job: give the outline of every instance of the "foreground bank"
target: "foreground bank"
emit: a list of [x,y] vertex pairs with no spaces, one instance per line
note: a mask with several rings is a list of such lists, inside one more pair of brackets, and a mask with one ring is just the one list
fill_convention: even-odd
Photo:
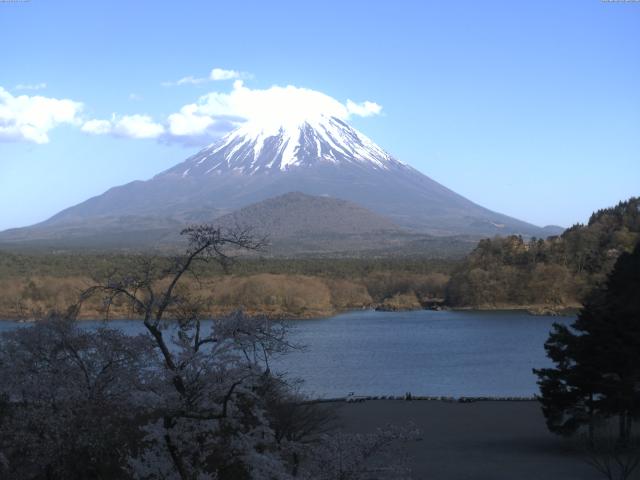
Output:
[[538,401],[489,401],[468,403],[433,401],[376,400],[359,403],[340,403],[335,406],[344,430],[350,433],[370,433],[389,424],[404,425],[411,423],[421,430],[421,434],[418,439],[409,441],[404,448],[414,479],[447,480],[488,479],[495,480],[557,480],[596,480],[603,477],[585,462],[587,458],[578,443],[560,438],[548,432]]

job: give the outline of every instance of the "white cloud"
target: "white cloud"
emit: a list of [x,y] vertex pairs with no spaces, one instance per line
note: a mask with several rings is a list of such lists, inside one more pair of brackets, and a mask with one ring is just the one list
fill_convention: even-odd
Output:
[[111,133],[112,129],[112,123],[108,120],[102,120],[94,119],[85,122],[82,126],[81,130],[86,133],[94,134],[98,135]]
[[153,138],[170,142],[175,141],[189,145],[201,145],[216,139],[248,121],[258,122],[268,127],[289,123],[297,123],[323,115],[336,117],[345,121],[355,116],[366,117],[380,114],[383,108],[373,101],[355,102],[349,99],[344,103],[320,91],[289,85],[284,87],[275,85],[265,89],[253,89],[246,86],[242,80],[237,79],[233,83],[232,89],[227,92],[213,91],[202,96],[195,102],[182,106],[178,111],[167,116],[164,121],[156,121],[148,115],[137,115],[119,116],[114,114],[110,120],[93,119],[85,122],[81,130],[87,133],[100,135],[109,134],[120,137],[133,138]]
[[215,121],[209,116],[199,113],[196,105],[191,104],[183,107],[181,109],[178,113],[171,114],[168,118],[168,129],[170,134],[176,136],[190,136],[203,134]]
[[234,70],[230,70],[218,68],[213,68],[208,77],[201,77],[187,76],[175,81],[170,81],[162,82],[161,85],[167,87],[187,85],[197,85],[212,81],[219,81],[251,78],[252,76],[247,73]]
[[95,119],[87,121],[82,125],[81,130],[87,133],[98,135],[110,134],[116,136],[137,139],[150,139],[160,137],[165,131],[164,126],[153,121],[151,117],[147,115],[134,114],[134,115],[117,116],[113,115],[111,120],[103,120]]
[[[26,141],[47,144],[49,131],[62,123],[78,126],[85,133],[96,135],[108,135],[137,139],[158,139],[164,141],[177,141],[187,144],[201,144],[215,139],[249,121],[278,125],[312,119],[320,115],[331,116],[346,120],[354,116],[367,117],[380,114],[383,108],[378,104],[367,100],[359,103],[347,98],[345,103],[319,91],[301,87],[276,85],[263,89],[248,88],[240,78],[247,74],[233,70],[213,69],[208,80],[189,77],[182,78],[176,84],[194,83],[235,78],[231,90],[226,92],[213,91],[202,96],[195,102],[183,106],[176,112],[159,121],[146,114],[121,115],[113,114],[111,119],[80,119],[83,103],[67,99],[58,99],[35,95],[14,95],[0,86],[0,141]],[[130,94],[129,100],[139,100],[141,96]]]
[[226,119],[228,128],[232,129],[244,121],[256,121],[264,124],[298,122],[321,115],[332,116],[345,120],[355,116],[367,117],[381,113],[382,107],[376,103],[369,101],[359,103],[349,100],[343,103],[330,96],[318,91],[289,85],[285,87],[275,86],[265,89],[253,89],[246,87],[241,80],[236,80],[230,93],[211,92],[199,98],[197,102],[183,106],[180,111],[169,116],[168,121],[169,125],[168,134],[174,137],[201,136],[206,134],[217,119]]
[[180,79],[174,82],[162,82],[162,86],[169,87],[173,86],[190,85],[195,85],[203,83],[209,80],[206,78],[197,78],[192,76],[188,76]]
[[244,76],[241,72],[233,70],[229,70],[218,68],[213,68],[210,73],[210,79],[216,81],[238,79]]
[[15,96],[0,86],[0,141],[27,141],[41,144],[49,141],[48,131],[61,124],[72,124],[76,125],[80,123],[78,116],[83,107],[82,103],[66,99],[59,99],[40,96],[33,96],[23,95]]
[[346,103],[347,110],[351,115],[355,115],[363,117],[367,117],[380,114],[382,109],[381,105],[374,102],[369,101],[365,101],[361,103],[357,103],[352,101],[353,100],[348,99]]
[[150,116],[146,115],[140,115],[136,114],[134,115],[124,116],[118,120],[114,127],[114,134],[120,136],[139,139],[156,138],[160,136],[164,131],[164,127],[160,124],[154,122]]
[[42,83],[32,84],[19,84],[15,86],[15,90],[36,90],[45,89],[47,86],[47,84],[43,82]]
[[141,95],[134,93],[130,93],[128,97],[129,100],[134,101],[139,101],[143,100],[143,97]]

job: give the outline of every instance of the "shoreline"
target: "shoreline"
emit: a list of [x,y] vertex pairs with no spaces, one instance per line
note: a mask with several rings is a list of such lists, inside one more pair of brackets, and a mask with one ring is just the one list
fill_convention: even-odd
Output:
[[526,311],[529,315],[536,316],[575,316],[583,306],[577,303],[575,304],[551,305],[543,304],[509,305],[511,304],[489,305],[459,306],[453,307],[446,307],[446,309],[454,311]]
[[452,396],[435,396],[411,395],[409,398],[405,395],[396,396],[392,395],[368,396],[359,396],[355,395],[353,396],[309,399],[302,402],[308,404],[319,404],[324,403],[328,404],[357,403],[386,401],[397,402],[431,402],[456,403],[497,402],[534,402],[538,403],[538,399],[534,396],[509,396],[505,397],[497,396],[462,396],[458,397]]
[[[552,306],[539,304],[539,305],[460,306],[455,307],[445,306],[432,308],[393,309],[395,310],[382,309],[377,306],[364,306],[360,308],[337,309],[330,312],[324,312],[312,311],[301,314],[285,313],[275,313],[267,311],[237,308],[226,308],[211,312],[210,317],[227,315],[237,310],[242,310],[250,316],[265,316],[272,320],[282,320],[286,321],[297,320],[321,320],[348,313],[365,311],[395,313],[424,311],[483,312],[524,312],[532,316],[548,316],[569,317],[577,315],[582,306],[575,305]],[[47,317],[45,313],[40,316],[31,316],[17,317],[0,311],[0,322],[8,322],[30,323]],[[78,317],[77,321],[99,321],[104,320],[96,309]],[[133,321],[142,320],[142,318],[133,318],[129,315],[111,315],[109,320],[129,320]]]

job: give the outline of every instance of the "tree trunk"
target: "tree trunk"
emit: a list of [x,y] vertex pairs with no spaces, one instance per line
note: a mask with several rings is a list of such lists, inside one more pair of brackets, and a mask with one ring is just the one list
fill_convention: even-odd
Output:
[[626,446],[628,442],[629,438],[629,429],[630,425],[628,422],[629,416],[626,411],[619,414],[619,438],[618,440],[621,446]]
[[172,429],[175,423],[173,419],[169,416],[164,416],[164,426],[167,431],[164,437],[165,443],[170,454],[172,460],[181,480],[189,480],[187,469],[177,448],[173,442],[171,438],[169,430]]
[[293,463],[292,474],[293,478],[298,476],[299,465],[300,459],[299,461],[299,456],[297,452],[293,452]]
[[592,448],[594,447],[595,427],[595,420],[593,404],[593,393],[590,393],[590,398],[588,410],[589,419],[588,432],[588,439],[589,447]]

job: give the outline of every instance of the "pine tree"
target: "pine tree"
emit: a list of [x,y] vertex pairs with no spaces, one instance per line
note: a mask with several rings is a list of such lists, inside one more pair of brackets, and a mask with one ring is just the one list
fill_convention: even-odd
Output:
[[585,425],[589,427],[590,438],[593,438],[594,421],[598,418],[619,417],[619,439],[623,444],[629,440],[633,420],[640,417],[640,243],[632,253],[623,253],[618,259],[605,284],[591,293],[577,319],[570,327],[556,324],[545,345],[547,354],[555,364],[554,368],[534,370],[539,379],[540,399],[549,430],[560,434],[572,434]]

